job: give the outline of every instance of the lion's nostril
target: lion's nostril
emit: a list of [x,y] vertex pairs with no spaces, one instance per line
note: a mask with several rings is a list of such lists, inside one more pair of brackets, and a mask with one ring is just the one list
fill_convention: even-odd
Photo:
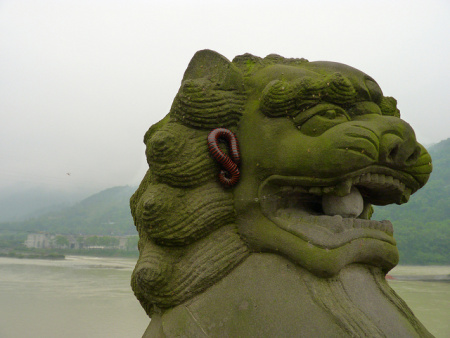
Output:
[[406,163],[408,165],[412,165],[417,162],[418,159],[421,153],[421,150],[419,146],[417,146],[412,154],[407,158]]
[[399,150],[399,146],[397,143],[389,152],[389,153],[387,157],[388,160],[395,161],[396,158],[398,154]]

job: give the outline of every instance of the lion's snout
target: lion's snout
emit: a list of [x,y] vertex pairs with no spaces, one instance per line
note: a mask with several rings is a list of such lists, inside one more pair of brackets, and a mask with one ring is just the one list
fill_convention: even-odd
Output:
[[406,168],[415,165],[421,153],[421,149],[415,139],[414,134],[408,133],[405,135],[401,136],[391,133],[387,133],[381,137],[380,146],[379,159],[381,163],[393,168],[400,169]]
[[[372,136],[378,137],[378,163],[394,169],[400,170],[407,169],[416,165],[421,156],[428,155],[423,147],[417,142],[414,131],[410,125],[399,118],[387,116],[379,116],[375,117],[371,117],[364,121],[358,121],[356,126],[372,130]],[[375,141],[372,137],[372,142]]]

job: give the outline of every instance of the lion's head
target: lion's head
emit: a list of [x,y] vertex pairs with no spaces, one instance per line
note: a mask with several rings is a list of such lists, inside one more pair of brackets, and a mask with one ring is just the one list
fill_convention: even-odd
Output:
[[[273,54],[263,59],[249,54],[236,57],[232,62],[211,50],[197,52],[185,72],[180,89],[167,116],[149,129],[144,138],[149,169],[140,186],[131,199],[131,210],[140,238],[140,257],[132,276],[133,290],[148,314],[177,305],[201,292],[222,278],[254,252],[273,252],[284,256],[320,277],[334,276],[345,266],[356,262],[376,266],[387,272],[398,263],[398,253],[391,223],[371,221],[372,204],[406,203],[411,195],[425,184],[431,171],[431,157],[416,140],[412,128],[400,118],[395,99],[384,96],[378,84],[369,76],[346,65],[329,62],[309,62],[303,59],[287,59]],[[223,187],[218,178],[221,167],[209,153],[207,139],[214,128],[226,128],[236,135],[240,148],[240,181],[232,187]]]

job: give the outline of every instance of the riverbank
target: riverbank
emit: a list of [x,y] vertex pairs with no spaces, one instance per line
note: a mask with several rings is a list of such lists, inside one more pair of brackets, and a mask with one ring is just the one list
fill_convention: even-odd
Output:
[[63,260],[65,259],[65,255],[60,253],[48,252],[25,252],[12,250],[8,252],[0,252],[0,257],[16,258],[23,259],[38,259],[59,260]]
[[138,251],[130,251],[114,249],[50,249],[52,250],[46,249],[20,248],[21,249],[13,248],[8,249],[4,249],[0,251],[0,257],[4,257],[24,259],[36,259],[59,260],[63,260],[67,256],[79,256],[100,257],[109,258],[107,257],[129,258],[133,258],[137,259],[139,255]]

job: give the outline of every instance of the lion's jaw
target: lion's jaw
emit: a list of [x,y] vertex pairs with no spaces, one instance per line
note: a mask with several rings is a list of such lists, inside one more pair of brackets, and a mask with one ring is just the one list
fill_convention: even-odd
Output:
[[244,208],[238,211],[238,219],[239,231],[246,242],[254,251],[269,252],[275,252],[287,257],[316,275],[322,277],[329,277],[337,275],[345,266],[355,263],[360,263],[379,266],[386,273],[398,263],[399,258],[395,240],[393,236],[393,227],[390,221],[377,221],[369,219],[371,204],[363,200],[360,194],[352,187],[352,193],[341,198],[353,200],[359,198],[363,201],[360,215],[344,214],[348,210],[344,205],[343,214],[326,215],[323,211],[321,189],[317,187],[307,188],[298,185],[275,185],[270,181],[275,181],[280,184],[280,176],[270,177],[260,186],[258,196],[252,200],[247,200]]

